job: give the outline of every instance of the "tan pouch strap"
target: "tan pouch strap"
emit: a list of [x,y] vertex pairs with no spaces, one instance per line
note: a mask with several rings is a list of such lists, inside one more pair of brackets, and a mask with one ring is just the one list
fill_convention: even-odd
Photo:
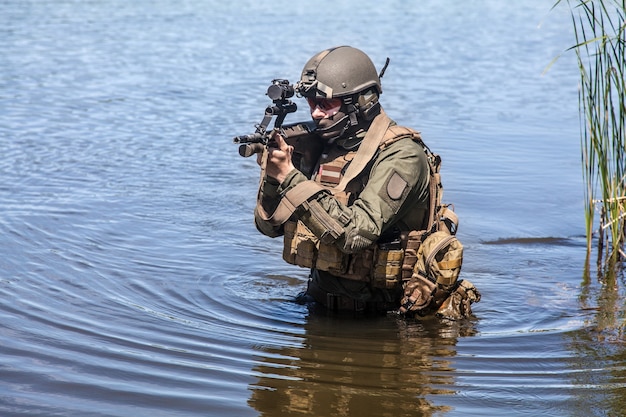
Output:
[[258,212],[260,217],[271,224],[277,226],[282,224],[288,220],[294,212],[296,208],[306,201],[311,197],[321,191],[325,190],[321,185],[311,180],[309,180],[298,184],[287,192],[283,197],[273,214],[269,217],[258,201],[257,204]]
[[[434,259],[437,253],[442,249],[450,244],[456,237],[452,235],[450,235],[445,238],[439,242],[431,250],[425,261],[425,265],[428,270],[428,273],[430,273],[429,265]],[[454,281],[450,278],[445,278],[440,276],[435,283],[447,286],[453,285]],[[445,263],[446,261],[443,261],[437,265],[442,265],[446,267]],[[453,261],[447,261],[450,262],[448,266],[453,265]],[[459,267],[462,260],[458,258]]]
[[429,191],[430,197],[429,217],[428,221],[427,230],[431,230],[435,222],[436,211],[437,211],[440,201],[438,194],[438,173],[432,174],[431,172],[430,178]]
[[[425,266],[427,270],[426,272],[430,275],[430,265],[439,251],[450,244],[456,237],[452,235],[448,235],[448,236],[437,243],[431,250],[431,251],[426,258],[425,262]],[[445,282],[440,282],[437,279],[437,283],[446,284]]]
[[444,270],[448,270],[458,268],[462,266],[462,259],[460,258],[455,258],[457,259],[446,260],[438,262],[437,265],[440,269]]
[[376,153],[389,126],[391,121],[381,108],[380,114],[374,119],[363,140],[353,160],[348,167],[345,174],[339,184],[332,189],[333,194],[343,191],[349,182],[361,173]]
[[459,222],[459,221],[458,217],[454,211],[446,207],[444,210],[443,209],[442,216],[447,218],[456,225],[458,226]]

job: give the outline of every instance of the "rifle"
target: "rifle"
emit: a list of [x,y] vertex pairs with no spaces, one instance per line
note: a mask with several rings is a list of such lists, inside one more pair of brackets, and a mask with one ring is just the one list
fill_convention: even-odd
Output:
[[[268,88],[266,94],[274,103],[266,108],[262,122],[256,125],[255,133],[233,137],[233,142],[239,145],[239,154],[243,157],[248,157],[261,152],[269,145],[272,132],[278,131],[288,144],[294,147],[292,159],[296,168],[308,175],[312,173],[317,159],[322,152],[323,144],[314,132],[315,124],[311,121],[282,125],[287,114],[297,111],[297,105],[289,99],[295,94],[294,86],[284,79],[274,79]],[[272,130],[267,129],[274,116],[276,116]]]

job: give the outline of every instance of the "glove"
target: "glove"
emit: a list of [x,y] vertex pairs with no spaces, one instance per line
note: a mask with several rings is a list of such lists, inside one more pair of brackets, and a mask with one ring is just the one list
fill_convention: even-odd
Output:
[[437,289],[437,285],[420,274],[414,274],[404,287],[404,295],[401,301],[401,306],[399,310],[401,313],[414,312],[420,313],[423,310],[429,306]]
[[472,283],[466,280],[461,280],[457,288],[452,293],[443,303],[436,313],[436,317],[445,318],[451,320],[459,320],[464,318],[468,318],[472,315],[471,304],[480,301],[481,295]]

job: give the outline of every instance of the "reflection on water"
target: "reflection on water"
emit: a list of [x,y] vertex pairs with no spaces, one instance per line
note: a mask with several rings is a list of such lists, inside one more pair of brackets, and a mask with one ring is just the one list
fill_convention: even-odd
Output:
[[579,299],[580,309],[594,311],[581,329],[568,335],[566,339],[569,347],[577,356],[574,366],[582,371],[576,376],[576,384],[596,388],[590,391],[598,395],[593,395],[585,389],[578,393],[576,404],[581,407],[592,403],[596,410],[607,410],[605,415],[614,416],[622,416],[626,407],[626,356],[625,343],[626,309],[624,291],[625,282],[623,273],[617,276],[611,272],[597,276],[597,280],[592,280],[587,269],[584,274]]
[[455,370],[450,360],[456,353],[457,337],[473,334],[472,323],[440,325],[436,322],[410,323],[392,316],[378,319],[326,317],[319,313],[307,319],[302,346],[263,350],[262,355],[266,361],[254,367],[253,371],[260,375],[258,382],[250,386],[253,392],[249,403],[264,416],[323,415],[430,416],[448,411],[451,407],[433,404],[427,397],[437,394],[453,394]]
[[579,298],[581,309],[589,309],[597,311],[593,321],[586,326],[586,330],[595,335],[594,338],[601,342],[617,343],[619,345],[625,343],[626,319],[626,312],[624,294],[623,288],[625,284],[623,271],[618,271],[611,269],[598,273],[597,278],[601,285],[601,288],[596,288],[589,274],[589,270],[585,269],[583,275],[583,280]]
[[[347,1],[334,3],[332,12],[300,2],[135,1],[0,1],[0,306],[0,416],[279,416],[283,415],[622,416],[625,405],[624,276],[599,276],[584,269],[585,246],[580,167],[575,59],[565,56],[545,75],[540,75],[549,62],[572,42],[569,14],[542,0],[513,3],[491,0],[460,2]],[[268,102],[264,94],[271,78],[296,78],[304,61],[330,43],[355,45],[368,52],[379,68],[390,57],[381,100],[391,118],[420,130],[428,145],[442,156],[445,196],[461,217],[459,236],[466,249],[462,274],[478,286],[484,299],[473,308],[477,318],[469,323],[408,322],[396,317],[331,317],[292,302],[306,284],[307,272],[281,262],[281,242],[257,234],[251,219],[259,171],[255,161],[239,157],[231,137],[251,132]]]

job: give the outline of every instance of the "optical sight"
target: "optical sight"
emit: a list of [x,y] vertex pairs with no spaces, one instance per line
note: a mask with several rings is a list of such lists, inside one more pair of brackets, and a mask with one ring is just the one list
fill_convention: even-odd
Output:
[[268,86],[267,95],[274,101],[283,101],[289,98],[294,96],[295,91],[293,85],[290,84],[288,80],[282,79],[275,79],[269,87]]

